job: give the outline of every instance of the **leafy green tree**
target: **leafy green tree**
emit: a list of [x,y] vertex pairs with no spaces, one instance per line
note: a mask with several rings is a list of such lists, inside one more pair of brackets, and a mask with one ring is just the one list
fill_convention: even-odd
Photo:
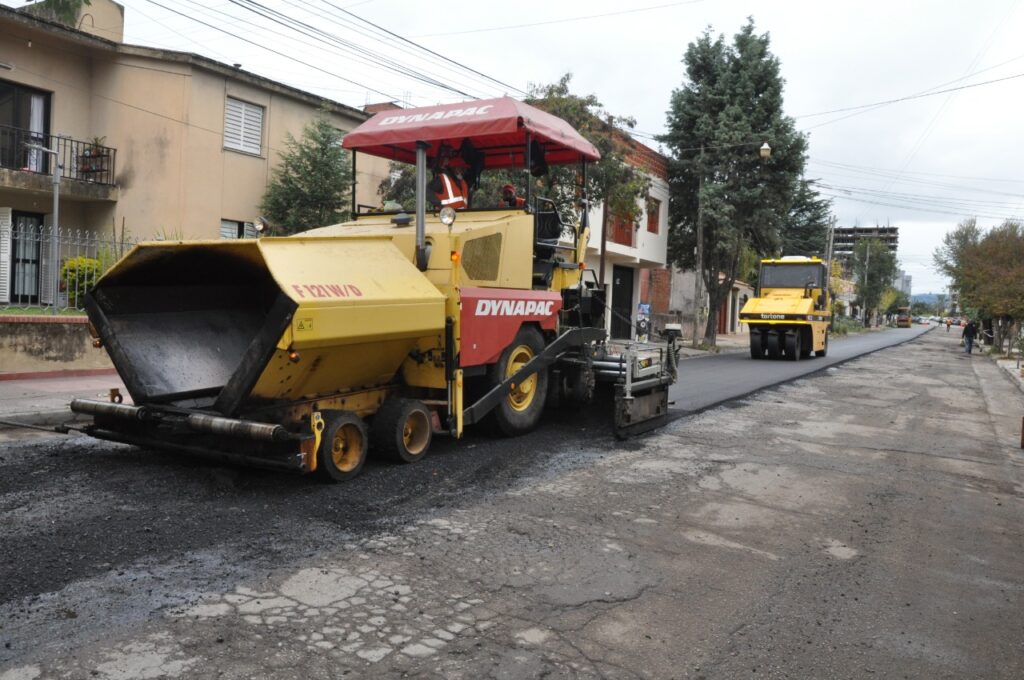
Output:
[[[572,74],[566,73],[554,84],[531,86],[527,103],[565,120],[598,149],[601,159],[587,168],[587,192],[592,205],[603,204],[603,230],[607,235],[609,219],[616,218],[628,222],[639,220],[644,205],[649,196],[650,181],[640,170],[626,162],[627,138],[623,132],[635,127],[635,122],[632,118],[613,115],[606,110],[594,94],[584,96],[573,94],[570,89]],[[569,166],[552,167],[549,173],[540,180],[542,193],[569,205],[576,200],[577,169]]]
[[880,305],[884,291],[890,288],[897,269],[897,261],[895,255],[891,253],[885,243],[878,239],[862,239],[855,244],[852,262],[852,267],[856,283],[856,293],[863,310],[865,326],[869,322],[873,311],[886,312]]
[[986,320],[991,319],[997,348],[1001,350],[1006,339],[1014,335],[1013,331],[1024,319],[1024,225],[1014,220],[1008,220],[983,235],[977,243],[965,247],[960,253],[960,266],[958,272],[962,300]]
[[70,26],[74,26],[78,18],[79,13],[82,7],[91,5],[91,0],[42,0],[37,2],[33,0],[25,0],[31,5],[24,10],[34,16],[59,22]]
[[820,196],[814,187],[814,181],[802,178],[798,181],[787,220],[782,227],[781,236],[781,255],[822,256],[826,251],[829,222],[831,218],[831,201]]
[[966,271],[964,260],[966,252],[977,245],[981,239],[982,233],[977,224],[976,219],[972,217],[961,221],[954,229],[943,236],[942,243],[933,253],[933,261],[936,269],[950,279],[954,290],[960,290],[963,285]]
[[278,167],[273,172],[273,176],[261,203],[261,209],[270,221],[275,233],[288,234],[344,221],[349,216],[352,178],[350,156],[341,146],[342,133],[325,120],[319,119],[305,125],[300,141],[288,133]]
[[[807,149],[805,137],[796,131],[794,121],[783,114],[783,83],[778,59],[771,53],[769,35],[757,35],[751,19],[728,45],[722,35],[714,37],[709,29],[688,46],[684,56],[685,80],[682,87],[674,91],[667,117],[668,132],[660,139],[670,150],[670,223],[669,258],[676,267],[694,269],[698,233],[702,234],[701,276],[708,294],[709,308],[705,338],[714,344],[718,309],[737,278],[744,249],[750,247],[761,255],[776,255],[783,241],[781,236],[800,187]],[[771,147],[770,159],[760,159],[758,149],[766,141]]]

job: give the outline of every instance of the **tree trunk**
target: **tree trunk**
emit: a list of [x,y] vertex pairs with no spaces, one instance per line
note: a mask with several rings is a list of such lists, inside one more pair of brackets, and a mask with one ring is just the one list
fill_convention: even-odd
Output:
[[708,303],[708,315],[705,336],[705,343],[711,346],[715,346],[717,341],[717,331],[719,311],[722,301],[731,289],[733,284],[730,280],[723,283],[717,281],[717,271],[715,279],[714,285],[707,285]]

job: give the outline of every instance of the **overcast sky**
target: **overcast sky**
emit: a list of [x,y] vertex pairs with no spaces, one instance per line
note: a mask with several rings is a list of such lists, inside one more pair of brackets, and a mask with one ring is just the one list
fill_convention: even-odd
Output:
[[[609,0],[426,3],[400,0],[262,0],[260,5],[301,20],[323,34],[304,37],[243,7],[259,7],[247,0],[122,0],[126,7],[126,42],[196,52],[354,106],[395,97],[413,106],[506,94],[521,96],[531,83],[548,83],[571,71],[575,93],[596,95],[612,113],[635,117],[642,142],[663,131],[671,92],[683,83],[682,57],[686,48],[706,27],[730,37],[752,16],[759,33],[769,32],[786,81],[785,110],[810,137],[808,175],[821,180],[823,193],[834,196],[834,211],[841,226],[888,224],[900,227],[900,263],[913,277],[913,293],[943,292],[946,282],[931,269],[931,254],[944,233],[965,217],[976,215],[986,228],[1024,212],[1024,126],[1020,122],[1024,91],[1024,12],[1018,0],[849,1],[717,0],[613,2]],[[872,108],[828,112],[955,88],[961,89]],[[427,56],[396,36],[418,43],[459,65]],[[371,51],[357,59],[343,51],[345,43]],[[394,34],[367,37],[374,29],[358,20],[365,19]],[[422,81],[433,78],[465,94],[460,94]],[[395,61],[405,74],[381,66],[383,60]],[[494,80],[465,72],[464,66]]]

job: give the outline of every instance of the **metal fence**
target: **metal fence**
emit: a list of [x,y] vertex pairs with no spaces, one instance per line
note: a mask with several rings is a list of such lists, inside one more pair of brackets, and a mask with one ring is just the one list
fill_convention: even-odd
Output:
[[[12,227],[0,227],[0,312],[14,313],[44,310],[65,312],[84,309],[84,295],[106,271],[134,245],[134,241],[125,238],[103,237],[93,232],[81,230],[59,229],[54,237],[52,228],[30,219],[16,219]],[[57,255],[57,270],[54,272],[54,247]]]
[[62,176],[71,179],[98,184],[111,185],[115,183],[116,149],[104,145],[102,137],[89,142],[53,135],[47,135],[0,124],[0,167],[39,174],[52,174],[52,156],[29,145],[39,145],[57,152]]

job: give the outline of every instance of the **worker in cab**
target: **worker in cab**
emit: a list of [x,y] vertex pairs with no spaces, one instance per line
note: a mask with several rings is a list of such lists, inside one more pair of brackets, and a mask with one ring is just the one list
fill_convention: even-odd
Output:
[[501,207],[516,208],[523,208],[525,205],[525,199],[516,195],[516,189],[514,185],[509,183],[504,185],[502,188],[502,196]]
[[478,181],[484,165],[484,155],[476,150],[468,139],[462,141],[458,154],[449,143],[441,143],[434,161],[434,177],[428,187],[433,192],[436,204],[440,207],[451,207],[455,209],[464,209],[470,207],[472,191],[477,188]]
[[440,146],[434,161],[434,176],[428,187],[436,198],[436,204],[440,207],[450,207],[454,209],[463,209],[469,206],[469,186],[460,168],[452,166],[451,162],[455,150],[449,145],[443,142]]

